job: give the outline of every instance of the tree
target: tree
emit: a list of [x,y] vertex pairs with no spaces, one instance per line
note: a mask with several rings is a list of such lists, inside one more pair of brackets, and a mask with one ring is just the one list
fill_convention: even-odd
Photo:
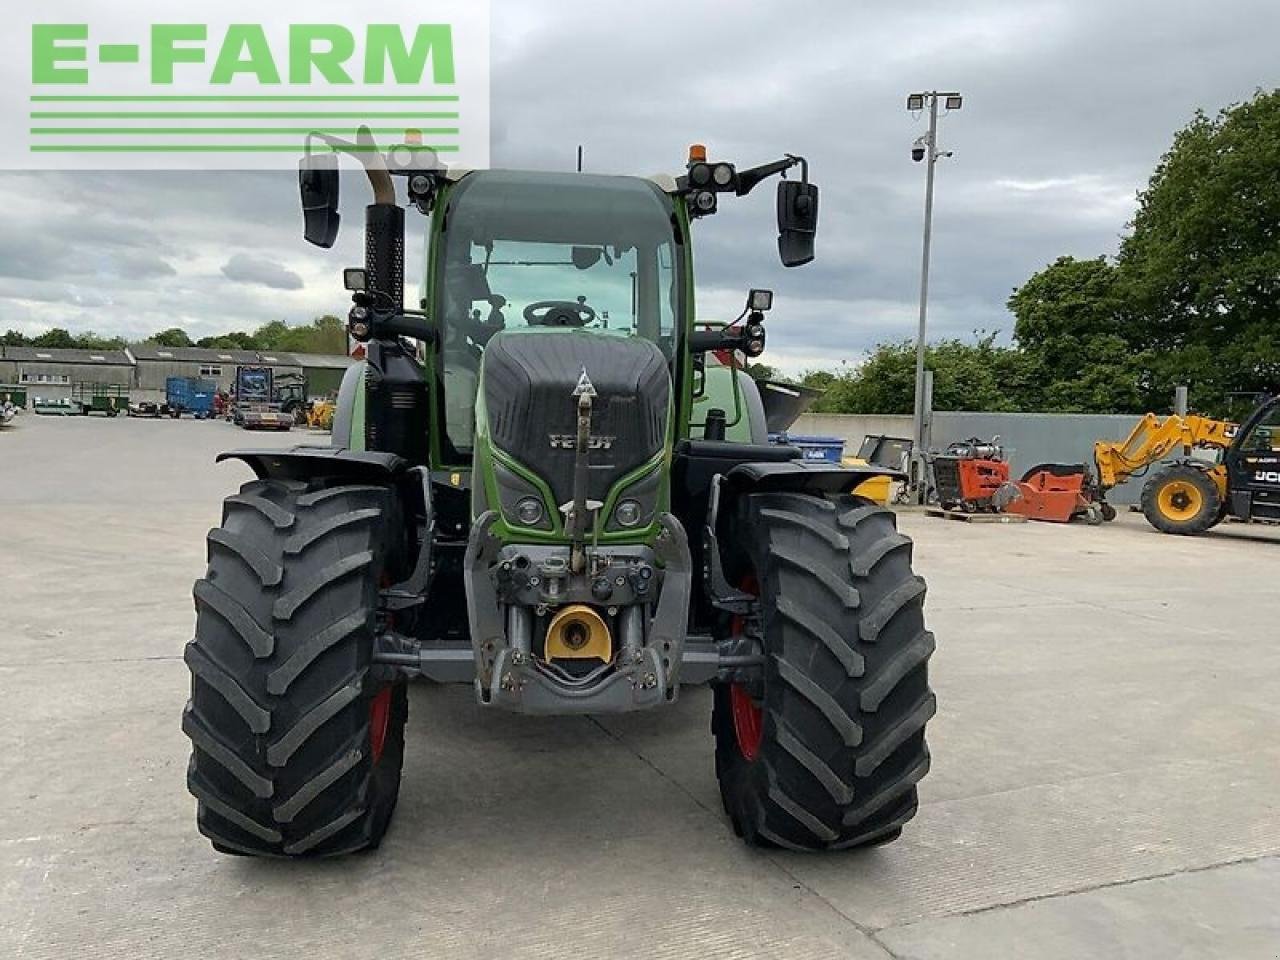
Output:
[[158,346],[177,348],[191,347],[194,345],[187,333],[182,328],[170,328],[161,331],[150,337],[147,341]]
[[65,329],[55,327],[40,335],[30,338],[29,342],[32,347],[54,349],[73,349],[80,346],[75,337]]
[[1201,112],[1175,138],[1141,195],[1130,235],[1123,241],[1117,264],[1124,293],[1135,317],[1134,336],[1153,354],[1145,390],[1150,402],[1167,397],[1178,383],[1192,381],[1196,403],[1203,409],[1221,409],[1229,392],[1280,388],[1280,340],[1276,333],[1280,312],[1280,90],[1272,90],[1210,117]]
[[28,338],[22,332],[12,329],[8,329],[0,338],[0,346],[7,346],[20,347],[27,346],[29,342]]
[[1116,267],[1104,258],[1089,260],[1062,257],[1032,277],[1009,298],[1008,307],[1016,319],[1014,331],[1030,380],[1024,384],[1023,399],[1034,409],[1063,412],[1128,412],[1143,406],[1144,357],[1139,355]]
[[199,347],[209,349],[258,350],[259,345],[254,335],[240,331],[236,331],[218,336],[200,338],[195,344]]
[[[926,345],[926,365],[934,371],[934,408],[941,410],[974,410],[1019,411],[1027,407],[1027,396],[1034,383],[1024,356],[1013,348],[996,345],[997,334],[978,331],[973,344],[951,338]],[[802,384],[825,391],[814,405],[813,412],[899,414],[911,413],[914,405],[915,365],[915,343],[909,340],[878,345],[864,362],[856,367],[845,365],[838,371],[816,371],[806,374]]]
[[345,323],[335,316],[325,315],[314,319],[310,325],[292,326],[280,320],[272,321],[258,328],[253,337],[258,349],[309,354],[346,354],[347,338]]

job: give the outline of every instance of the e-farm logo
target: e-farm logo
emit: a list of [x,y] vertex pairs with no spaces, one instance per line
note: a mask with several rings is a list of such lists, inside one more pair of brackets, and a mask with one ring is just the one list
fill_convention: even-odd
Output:
[[[293,168],[312,132],[353,140],[359,127],[368,126],[381,145],[407,142],[434,150],[444,162],[475,168],[488,163],[488,10],[485,2],[373,2],[354,7],[360,22],[315,17],[318,8],[331,13],[344,7],[321,3],[260,5],[239,0],[209,5],[219,17],[149,18],[132,7],[104,16],[99,3],[52,1],[60,17],[42,16],[29,22],[29,82],[18,88],[30,93],[20,112],[25,137],[0,139],[0,166],[11,168]],[[92,6],[94,14],[71,18],[66,13]],[[8,84],[9,119],[14,117],[13,84]],[[303,16],[288,19],[290,6]],[[235,16],[254,11],[259,18]]]

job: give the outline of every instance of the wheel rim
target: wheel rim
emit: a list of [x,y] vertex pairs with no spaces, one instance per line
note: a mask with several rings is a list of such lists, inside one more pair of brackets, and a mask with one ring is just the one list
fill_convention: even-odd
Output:
[[1158,500],[1161,513],[1166,517],[1174,521],[1185,522],[1197,516],[1203,508],[1203,495],[1195,485],[1185,480],[1173,480],[1160,488]]
[[[755,761],[759,754],[764,732],[763,709],[757,704],[744,684],[732,683],[729,690],[731,712],[737,746],[743,758],[749,762]],[[753,576],[747,575],[740,584],[740,589],[746,593],[758,595],[758,583]],[[747,618],[736,614],[732,619],[731,628],[734,635],[741,635]]]
[[385,745],[389,726],[392,695],[392,686],[388,685],[380,690],[370,703],[370,749],[374,765],[380,761]]
[[744,759],[751,763],[758,757],[763,736],[763,710],[753,700],[743,684],[733,683],[730,688],[731,711],[738,748]]

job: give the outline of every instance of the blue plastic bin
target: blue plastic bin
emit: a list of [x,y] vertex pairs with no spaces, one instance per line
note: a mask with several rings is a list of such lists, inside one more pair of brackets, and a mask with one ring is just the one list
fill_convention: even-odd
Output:
[[788,434],[775,434],[770,436],[771,442],[793,445],[801,450],[805,460],[817,460],[840,464],[844,454],[844,440],[836,437]]

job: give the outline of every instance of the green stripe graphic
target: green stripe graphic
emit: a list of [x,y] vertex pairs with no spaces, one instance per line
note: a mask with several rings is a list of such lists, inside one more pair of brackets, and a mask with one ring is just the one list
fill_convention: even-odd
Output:
[[[300,152],[299,144],[281,145],[236,145],[214,144],[205,145],[185,144],[144,145],[140,144],[39,144],[30,146],[30,151],[34,153],[79,152],[118,153],[169,153],[188,152],[229,153]],[[458,152],[459,147],[455,145],[443,145],[433,146],[397,144],[396,148],[443,153]],[[349,153],[380,152],[378,147],[353,147],[342,151]],[[311,152],[319,152],[319,147],[313,147]]]
[[32,119],[213,119],[295,119],[302,120],[317,118],[366,120],[371,119],[457,119],[460,115],[455,112],[381,112],[377,113],[313,111],[304,113],[292,112],[172,112],[57,112],[35,111],[30,114]]
[[459,97],[454,95],[133,95],[32,95],[31,102],[58,102],[79,103],[102,102],[160,102],[164,103],[201,102],[384,102],[458,102]]
[[[305,136],[312,133],[341,134],[355,135],[356,127],[322,127],[315,127],[110,127],[32,127],[29,132],[34,135],[221,135],[294,135]],[[459,127],[447,128],[415,128],[425,136],[439,136],[458,135]],[[381,127],[369,129],[373,134],[405,134],[404,127]]]

